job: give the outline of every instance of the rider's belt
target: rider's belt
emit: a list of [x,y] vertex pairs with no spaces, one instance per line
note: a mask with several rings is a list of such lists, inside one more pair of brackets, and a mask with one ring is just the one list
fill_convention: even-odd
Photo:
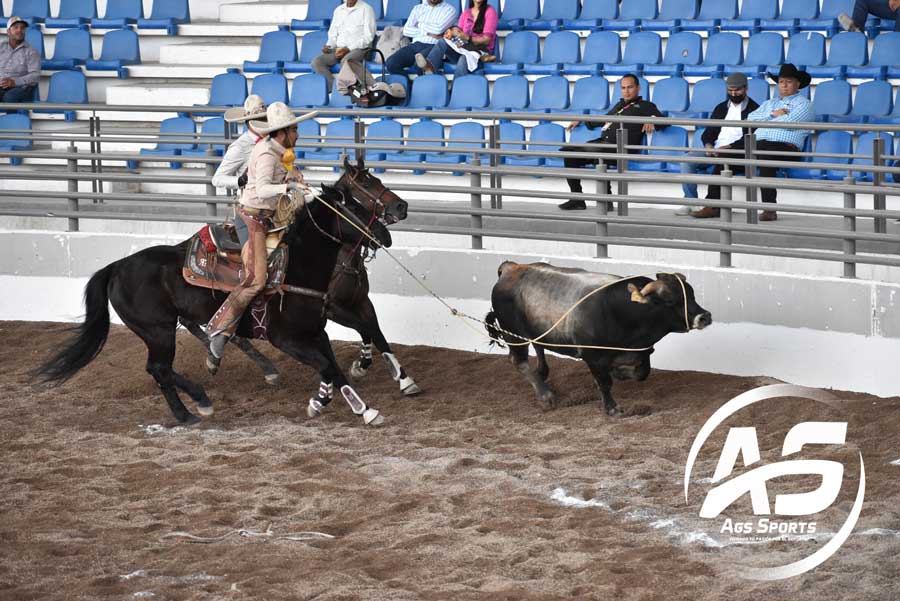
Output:
[[248,215],[256,217],[265,218],[269,218],[274,217],[275,211],[270,209],[260,209],[241,205],[239,208],[240,211]]

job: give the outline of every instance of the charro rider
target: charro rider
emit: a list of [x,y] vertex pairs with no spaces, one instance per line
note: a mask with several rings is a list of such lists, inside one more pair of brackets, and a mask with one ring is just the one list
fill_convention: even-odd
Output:
[[256,122],[251,125],[263,138],[255,145],[250,156],[247,181],[240,198],[235,219],[243,221],[247,228],[248,238],[243,245],[241,255],[243,265],[241,283],[232,291],[207,325],[207,331],[210,336],[210,355],[214,363],[219,364],[228,339],[234,335],[243,312],[257,294],[263,290],[267,279],[267,263],[266,236],[271,226],[271,220],[282,197],[290,192],[295,192],[302,197],[308,189],[301,174],[293,166],[293,148],[297,139],[297,122],[316,116],[315,112],[297,117],[282,101],[270,104],[266,112],[267,124]]
[[262,98],[257,95],[249,95],[246,99],[243,106],[230,109],[225,113],[225,120],[230,123],[247,123],[247,130],[230,144],[220,164],[212,178],[212,185],[219,188],[243,189],[246,185],[248,176],[247,169],[251,153],[258,141],[263,137],[255,128],[260,125],[264,125],[266,118],[266,106]]

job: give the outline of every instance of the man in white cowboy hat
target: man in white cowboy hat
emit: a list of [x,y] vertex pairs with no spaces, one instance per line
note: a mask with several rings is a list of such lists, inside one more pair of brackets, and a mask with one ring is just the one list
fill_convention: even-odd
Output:
[[14,16],[8,19],[6,26],[7,39],[0,42],[0,102],[31,102],[36,87],[40,78],[40,57],[38,51],[25,41],[25,33],[28,23],[20,17]]
[[271,219],[281,196],[291,191],[302,193],[308,189],[302,181],[302,176],[293,167],[293,148],[297,139],[297,122],[317,116],[315,111],[298,117],[283,102],[274,102],[267,108],[265,125],[258,121],[250,123],[258,133],[265,137],[255,144],[250,156],[247,181],[242,193],[236,217],[246,223],[248,238],[242,249],[243,277],[240,285],[233,290],[207,325],[207,330],[210,336],[210,359],[217,364],[221,359],[226,343],[236,330],[243,312],[257,294],[264,288],[267,278],[267,255],[265,241]]
[[243,189],[248,179],[247,168],[251,153],[253,149],[262,136],[254,127],[257,122],[265,123],[266,115],[266,106],[259,95],[249,95],[245,101],[243,107],[235,107],[225,112],[224,119],[230,123],[247,123],[247,130],[230,144],[220,164],[212,178],[212,185],[219,188]]

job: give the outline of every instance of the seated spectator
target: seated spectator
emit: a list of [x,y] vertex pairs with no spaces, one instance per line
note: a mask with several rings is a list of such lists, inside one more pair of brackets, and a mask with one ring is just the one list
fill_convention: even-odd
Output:
[[326,78],[328,91],[333,89],[333,75],[330,69],[339,62],[343,66],[349,62],[358,79],[363,81],[364,77],[366,55],[371,48],[375,37],[376,25],[374,10],[364,0],[345,0],[345,3],[338,6],[334,10],[326,44],[322,49],[322,53],[312,61],[312,69]]
[[403,35],[412,39],[410,44],[401,48],[387,58],[385,65],[388,72],[398,74],[404,74],[406,69],[414,65],[416,54],[427,55],[457,19],[456,9],[443,0],[427,0],[413,8],[403,30]]
[[7,40],[0,41],[0,102],[7,102],[14,103],[31,101],[40,77],[40,56],[37,50],[29,45],[25,39],[25,30],[28,25],[26,21],[19,17],[13,16],[7,21]]
[[847,31],[861,31],[867,19],[870,14],[882,19],[895,20],[895,31],[900,31],[900,0],[855,0],[852,13],[852,16],[842,13],[838,16],[838,20],[843,29]]
[[445,60],[456,61],[456,75],[466,75],[478,69],[479,63],[486,56],[492,56],[496,41],[496,34],[498,15],[495,8],[488,4],[487,0],[469,0],[469,8],[461,13],[457,26],[448,29],[443,38],[437,42],[427,55],[420,53],[415,56],[417,66],[427,73],[432,73],[440,69]]

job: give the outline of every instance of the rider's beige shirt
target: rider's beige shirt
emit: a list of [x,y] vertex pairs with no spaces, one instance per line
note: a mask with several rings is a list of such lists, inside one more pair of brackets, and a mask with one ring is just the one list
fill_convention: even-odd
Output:
[[287,193],[287,187],[285,181],[288,172],[282,163],[282,156],[285,150],[280,144],[269,138],[265,138],[255,145],[250,157],[247,182],[240,201],[242,205],[258,209],[267,209],[274,210],[277,206],[279,197]]

